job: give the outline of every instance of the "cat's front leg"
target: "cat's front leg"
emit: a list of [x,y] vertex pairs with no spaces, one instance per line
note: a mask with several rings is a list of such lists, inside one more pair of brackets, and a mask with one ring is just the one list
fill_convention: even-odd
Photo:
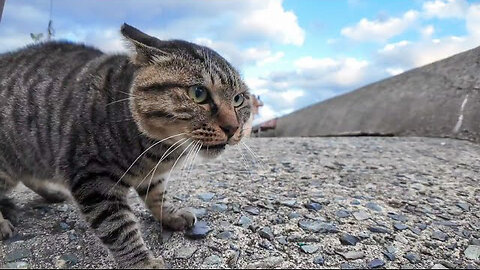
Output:
[[187,229],[193,226],[196,222],[196,215],[186,208],[178,208],[166,199],[167,192],[164,179],[157,179],[148,185],[146,184],[136,188],[137,192],[150,210],[155,218],[162,223],[162,225],[174,230],[179,231]]
[[72,194],[90,226],[103,243],[107,246],[113,256],[120,267],[132,268],[164,268],[163,260],[154,258],[144,243],[140,230],[133,212],[127,203],[126,196],[128,192],[128,186],[120,182],[115,184],[116,181],[107,173],[97,173],[79,172],[72,182],[71,188]]

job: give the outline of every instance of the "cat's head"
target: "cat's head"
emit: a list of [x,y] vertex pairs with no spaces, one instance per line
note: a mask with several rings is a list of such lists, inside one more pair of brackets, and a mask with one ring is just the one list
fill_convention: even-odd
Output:
[[251,113],[251,102],[247,87],[240,77],[239,73],[221,56],[211,49],[188,42],[179,40],[172,40],[164,41],[148,35],[131,26],[124,24],[121,29],[122,34],[135,46],[133,61],[138,67],[130,92],[131,96],[130,107],[134,118],[140,130],[149,137],[159,140],[178,134],[185,133],[180,136],[172,137],[171,141],[176,142],[181,139],[190,142],[199,142],[203,144],[201,153],[205,156],[216,156],[224,149],[226,144],[237,144],[244,136],[246,125]]

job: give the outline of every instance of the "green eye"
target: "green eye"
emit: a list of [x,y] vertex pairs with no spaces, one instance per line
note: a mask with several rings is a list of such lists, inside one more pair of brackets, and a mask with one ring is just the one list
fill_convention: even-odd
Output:
[[244,99],[245,99],[243,94],[239,94],[235,96],[233,100],[233,105],[234,107],[238,107],[242,105],[244,101]]
[[207,90],[203,87],[199,86],[194,86],[189,88],[188,93],[189,97],[193,99],[193,101],[197,103],[201,103],[205,102],[208,98],[208,94]]

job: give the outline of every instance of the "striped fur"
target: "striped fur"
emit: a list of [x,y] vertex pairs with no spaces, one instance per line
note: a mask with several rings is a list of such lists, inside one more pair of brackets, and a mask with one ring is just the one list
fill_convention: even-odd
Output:
[[[162,41],[147,35],[128,25],[124,25],[121,32],[132,44],[135,49],[133,56],[121,55],[107,55],[91,47],[63,42],[50,42],[31,46],[15,52],[0,55],[0,241],[13,235],[13,227],[10,221],[13,217],[12,204],[5,195],[20,181],[50,201],[57,202],[72,196],[92,228],[122,267],[163,267],[163,260],[154,258],[144,243],[135,217],[126,200],[126,195],[131,187],[135,188],[155,217],[165,225],[179,231],[192,226],[196,219],[193,213],[177,208],[166,200],[166,179],[176,163],[195,150],[205,157],[214,157],[221,153],[225,144],[237,144],[243,136],[243,126],[251,116],[248,90],[237,72],[226,60],[210,49],[183,41]],[[188,88],[197,86],[207,89],[210,97],[206,103],[196,104],[188,94]],[[238,107],[232,106],[232,100],[241,94],[247,100]]]

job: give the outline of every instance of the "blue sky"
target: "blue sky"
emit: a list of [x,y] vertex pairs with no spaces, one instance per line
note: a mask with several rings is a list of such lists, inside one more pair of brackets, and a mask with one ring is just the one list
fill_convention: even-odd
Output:
[[[119,33],[120,24],[126,22],[162,39],[184,39],[211,47],[219,52],[239,69],[253,93],[260,95],[265,104],[256,120],[257,123],[286,114],[303,107],[353,90],[367,84],[432,62],[475,47],[480,46],[480,1],[452,0],[373,1],[361,0],[241,0],[235,1],[213,0],[138,0],[132,1],[52,0],[52,16],[56,38],[87,43],[108,52],[129,53]],[[31,43],[30,33],[45,33],[50,15],[50,0],[7,0],[0,26],[0,52],[16,49]]]

